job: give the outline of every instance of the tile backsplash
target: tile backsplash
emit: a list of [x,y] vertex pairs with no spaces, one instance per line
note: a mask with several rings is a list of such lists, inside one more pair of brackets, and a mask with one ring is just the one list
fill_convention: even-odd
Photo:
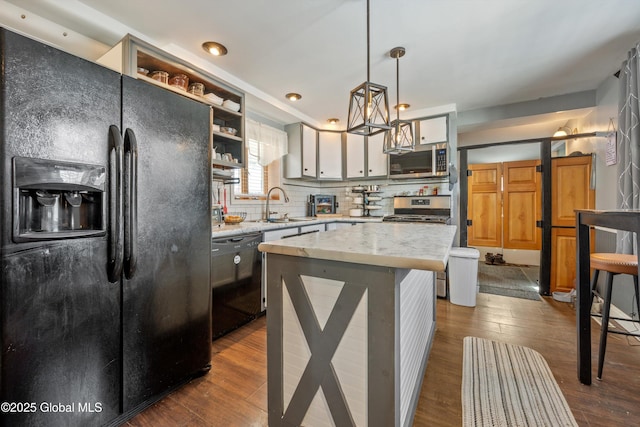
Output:
[[[284,180],[280,186],[285,189],[290,200],[287,204],[282,201],[270,201],[270,210],[282,215],[286,213],[291,217],[301,217],[307,215],[307,202],[310,194],[324,194],[335,195],[338,202],[338,213],[348,217],[350,208],[357,207],[353,199],[359,195],[353,192],[353,187],[372,185],[379,185],[382,200],[374,203],[383,207],[371,212],[371,216],[383,216],[393,213],[393,197],[397,195],[417,195],[422,188],[425,194],[432,194],[434,186],[438,186],[438,194],[450,194],[448,181],[428,181],[405,183],[401,181],[378,180],[342,182],[310,182],[290,180]],[[247,213],[247,220],[257,220],[264,217],[265,201],[233,200],[232,186],[227,186],[227,204],[229,212],[240,211]],[[217,203],[217,190],[222,184],[214,182],[212,187],[213,203]]]

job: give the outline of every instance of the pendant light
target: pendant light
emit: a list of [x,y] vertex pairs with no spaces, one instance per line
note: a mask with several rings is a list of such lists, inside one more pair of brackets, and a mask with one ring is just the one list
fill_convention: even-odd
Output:
[[[397,118],[390,123],[391,129],[386,132],[383,151],[387,154],[405,154],[403,153],[414,151],[415,143],[413,136],[413,130],[411,121],[407,120],[400,120],[400,108],[396,108]],[[399,85],[399,58],[405,55],[406,50],[402,47],[395,47],[390,52],[390,56],[396,59],[397,85],[397,101],[396,106],[400,106]]]
[[351,91],[348,115],[347,132],[367,136],[373,135],[390,130],[389,121],[389,112],[387,90],[386,86],[384,86],[370,82],[370,42],[369,19],[370,13],[369,0],[367,0],[367,80],[362,84]]

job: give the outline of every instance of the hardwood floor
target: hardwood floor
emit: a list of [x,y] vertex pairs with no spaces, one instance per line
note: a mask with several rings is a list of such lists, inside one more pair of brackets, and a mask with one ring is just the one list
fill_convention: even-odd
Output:
[[[438,326],[414,420],[414,426],[461,426],[462,339],[466,336],[474,336],[527,346],[541,353],[547,361],[580,426],[621,426],[638,425],[640,418],[640,342],[631,338],[609,334],[602,382],[595,379],[595,367],[597,360],[599,325],[593,321],[592,343],[594,367],[594,383],[590,386],[584,386],[577,380],[576,357],[575,311],[569,304],[557,302],[550,298],[534,301],[479,293],[476,308],[456,306],[444,300],[438,300],[437,322]],[[127,426],[225,426],[267,426],[266,349],[266,323],[263,317],[213,343],[212,369],[209,374],[182,387],[128,422]]]

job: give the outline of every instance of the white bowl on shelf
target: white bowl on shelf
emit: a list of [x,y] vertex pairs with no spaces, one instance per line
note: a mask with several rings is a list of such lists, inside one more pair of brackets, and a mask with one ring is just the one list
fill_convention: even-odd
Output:
[[230,110],[238,112],[240,109],[240,104],[237,103],[231,100],[228,99],[223,101],[222,106]]
[[353,208],[349,210],[349,216],[352,217],[359,217],[363,216],[363,209],[359,208]]

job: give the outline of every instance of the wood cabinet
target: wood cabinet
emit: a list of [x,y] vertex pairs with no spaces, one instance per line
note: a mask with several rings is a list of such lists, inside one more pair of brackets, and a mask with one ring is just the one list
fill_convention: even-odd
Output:
[[[550,291],[568,291],[575,287],[576,267],[576,222],[575,209],[595,209],[595,191],[591,187],[592,159],[591,155],[552,158],[551,189],[552,230],[551,261]],[[595,240],[592,233],[591,244],[591,253],[593,251]]]
[[342,133],[331,131],[318,131],[318,173],[317,178],[321,180],[327,179],[334,180],[342,180]]
[[[228,161],[212,158],[212,164],[220,168],[240,168],[244,166],[245,158],[245,126],[244,113],[245,109],[243,92],[217,79],[207,72],[196,68],[191,64],[141,40],[131,35],[127,35],[115,46],[103,56],[97,60],[98,63],[135,78],[141,79],[202,103],[210,105],[213,111],[211,123],[211,143],[216,152],[222,154],[230,154],[234,160]],[[186,91],[151,78],[146,74],[138,72],[139,68],[150,71],[165,71],[171,76],[177,74],[182,74],[186,75],[190,83],[201,83],[205,86],[204,94],[211,93],[222,100],[215,102],[205,97],[193,95]],[[237,112],[220,104],[225,100],[229,100],[240,106]],[[237,133],[233,135],[216,129],[227,127],[235,129]],[[214,124],[219,126],[214,129]]]
[[593,209],[595,206],[595,190],[590,188],[591,178],[591,166],[592,158],[590,154],[585,156],[574,156],[555,158],[552,159],[552,190],[551,194],[552,198],[551,204],[552,210],[552,226],[565,227],[576,227],[575,209]]

